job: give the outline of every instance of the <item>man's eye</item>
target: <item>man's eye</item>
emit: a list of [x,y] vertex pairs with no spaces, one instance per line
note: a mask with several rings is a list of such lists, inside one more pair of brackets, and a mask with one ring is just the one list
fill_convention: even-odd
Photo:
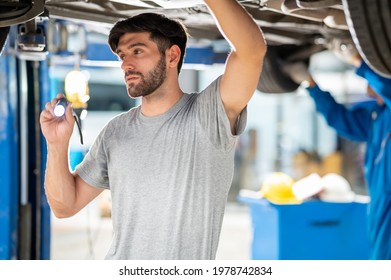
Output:
[[135,49],[134,52],[134,54],[141,54],[142,51],[139,49]]
[[120,61],[123,61],[125,57],[124,55],[119,55],[118,58]]

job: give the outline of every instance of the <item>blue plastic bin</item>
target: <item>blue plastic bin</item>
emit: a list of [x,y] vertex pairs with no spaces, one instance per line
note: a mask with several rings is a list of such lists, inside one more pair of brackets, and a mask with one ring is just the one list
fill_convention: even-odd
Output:
[[69,159],[70,163],[70,166],[72,171],[75,170],[76,166],[80,163],[81,163],[84,158],[84,152],[82,150],[70,149]]
[[272,204],[268,200],[244,197],[239,196],[238,200],[249,205],[253,229],[253,236],[251,254],[252,259],[287,260],[346,260],[369,259],[369,248],[367,232],[367,203],[358,202],[344,203],[332,203],[315,200],[293,205],[282,205]]

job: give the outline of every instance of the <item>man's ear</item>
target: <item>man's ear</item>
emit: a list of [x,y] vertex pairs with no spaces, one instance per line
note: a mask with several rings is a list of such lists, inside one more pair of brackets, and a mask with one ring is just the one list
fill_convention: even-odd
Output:
[[169,66],[172,67],[177,67],[178,64],[181,56],[181,52],[180,48],[176,45],[174,45],[170,47],[168,51]]

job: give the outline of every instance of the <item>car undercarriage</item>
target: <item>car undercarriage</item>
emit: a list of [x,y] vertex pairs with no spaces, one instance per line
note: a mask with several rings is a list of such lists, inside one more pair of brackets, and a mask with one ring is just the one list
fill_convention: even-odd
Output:
[[[268,44],[268,51],[263,71],[260,79],[268,82],[259,83],[259,90],[272,93],[287,92],[294,90],[299,86],[281,71],[284,64],[300,61],[308,63],[310,57],[314,54],[325,50],[338,51],[342,48],[355,48],[370,67],[380,74],[386,77],[391,77],[391,3],[387,0],[245,0],[239,1],[253,17],[263,31]],[[41,18],[48,18],[54,20],[67,20],[91,24],[99,24],[101,32],[107,32],[112,24],[117,21],[142,12],[156,12],[163,13],[170,17],[179,18],[185,23],[191,36],[195,39],[219,40],[223,38],[217,28],[203,1],[197,0],[87,0],[34,0],[6,1],[0,0],[0,36],[1,47],[4,43],[9,26],[24,23],[29,30],[34,33],[34,24]]]

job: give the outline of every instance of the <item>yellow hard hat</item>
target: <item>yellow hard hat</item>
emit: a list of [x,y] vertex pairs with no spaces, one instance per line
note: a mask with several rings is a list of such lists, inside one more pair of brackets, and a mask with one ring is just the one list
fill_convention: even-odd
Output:
[[275,204],[297,204],[301,203],[301,200],[297,199],[294,194],[292,190],[292,185],[294,184],[294,180],[288,175],[282,172],[275,172],[268,176],[263,182],[261,187],[260,192],[263,197],[267,199],[271,202]]

